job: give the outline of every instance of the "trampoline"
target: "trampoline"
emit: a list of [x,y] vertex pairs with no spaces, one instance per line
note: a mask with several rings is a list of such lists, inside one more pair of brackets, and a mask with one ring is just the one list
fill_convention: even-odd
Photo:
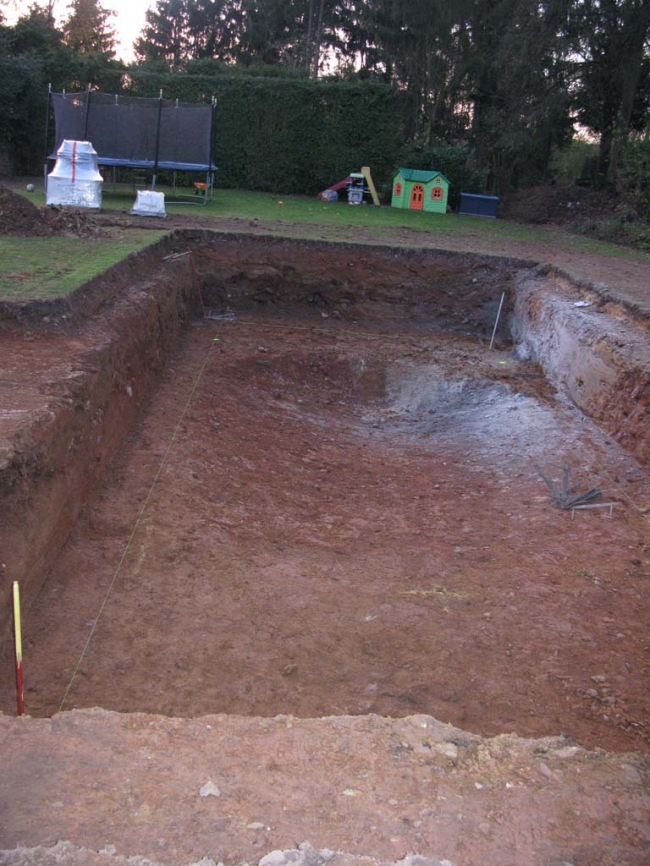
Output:
[[[151,188],[155,189],[160,171],[171,171],[173,175],[173,187],[176,192],[176,176],[178,172],[205,176],[205,180],[194,184],[196,190],[201,190],[203,205],[211,198],[216,167],[211,159],[212,141],[216,101],[213,97],[211,104],[184,103],[163,98],[162,91],[158,98],[133,97],[88,90],[81,94],[49,93],[49,100],[54,110],[55,128],[55,146],[48,159],[56,159],[56,153],[64,139],[90,141],[98,155],[98,165],[112,169],[114,179],[117,168],[124,168],[151,175]],[[200,203],[186,200],[177,203]]]

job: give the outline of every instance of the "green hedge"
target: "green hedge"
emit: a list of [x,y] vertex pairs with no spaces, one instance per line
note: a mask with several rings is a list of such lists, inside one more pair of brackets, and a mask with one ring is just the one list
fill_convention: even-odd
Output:
[[[218,187],[312,195],[368,164],[378,187],[389,187],[392,174],[400,161],[402,109],[402,95],[377,83],[324,80],[314,81],[278,74],[276,70],[210,69],[210,74],[173,73],[130,67],[91,58],[79,59],[63,49],[46,63],[37,52],[13,56],[0,50],[0,91],[5,97],[5,111],[0,120],[0,149],[8,154],[18,171],[37,171],[42,163],[47,81],[54,80],[54,89],[80,90],[88,83],[107,93],[121,92],[137,96],[157,96],[161,89],[165,97],[188,102],[209,102],[214,95],[217,99],[216,128],[213,145],[213,159],[219,168],[216,180]],[[50,147],[53,140],[53,124],[50,129]]]
[[131,69],[124,77],[124,90],[132,95],[156,96],[162,88],[165,97],[189,102],[208,101],[214,95],[217,99],[216,130],[213,157],[219,168],[217,186],[291,194],[314,194],[365,165],[371,166],[373,177],[380,181],[391,176],[399,159],[401,117],[399,95],[378,84],[304,80],[227,73],[210,76],[138,72]]

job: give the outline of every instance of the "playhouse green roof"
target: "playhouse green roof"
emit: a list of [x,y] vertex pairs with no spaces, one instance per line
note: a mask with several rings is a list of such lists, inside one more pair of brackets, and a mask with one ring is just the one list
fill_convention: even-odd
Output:
[[402,168],[398,168],[395,177],[399,172],[405,180],[422,183],[428,183],[436,177],[439,176],[448,184],[451,182],[439,171],[427,171]]

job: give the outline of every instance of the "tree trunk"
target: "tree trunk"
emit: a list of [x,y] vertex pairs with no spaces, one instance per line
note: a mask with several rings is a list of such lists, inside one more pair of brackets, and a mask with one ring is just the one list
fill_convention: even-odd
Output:
[[303,66],[305,77],[309,77],[312,63],[313,24],[314,16],[314,0],[309,0],[308,24],[305,45]]
[[321,44],[324,10],[324,4],[325,0],[320,0],[319,11],[314,43],[313,70],[313,77],[318,78],[319,67],[320,49]]
[[650,28],[650,4],[645,0],[639,0],[634,5],[626,22],[624,44],[625,49],[620,55],[621,73],[621,88],[619,105],[614,125],[606,142],[608,149],[603,153],[603,142],[601,138],[601,152],[607,159],[606,183],[621,192],[623,181],[621,167],[623,154],[628,137],[630,121],[637,89],[646,39]]

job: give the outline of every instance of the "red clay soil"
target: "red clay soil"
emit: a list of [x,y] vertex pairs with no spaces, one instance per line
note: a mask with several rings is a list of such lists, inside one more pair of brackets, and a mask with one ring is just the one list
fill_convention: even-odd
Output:
[[[294,274],[292,302],[285,304],[273,263],[256,261],[260,249],[232,239],[232,256],[246,262],[245,275],[229,260],[208,287],[211,301],[227,306],[230,281],[245,283],[234,318],[197,322],[175,346],[190,283],[187,259],[135,268],[106,280],[104,305],[95,286],[90,320],[30,308],[0,325],[3,450],[13,486],[0,505],[18,504],[13,537],[3,545],[3,563],[48,527],[75,528],[60,556],[44,556],[51,573],[39,597],[23,612],[27,711],[35,717],[95,705],[126,712],[63,712],[50,719],[0,719],[0,865],[80,866],[138,854],[174,866],[207,856],[230,863],[253,862],[271,848],[292,848],[299,840],[392,862],[415,850],[432,858],[403,866],[558,866],[645,866],[648,852],[648,669],[650,479],[637,463],[552,389],[534,364],[519,361],[505,345],[488,353],[485,330],[513,267],[477,261],[433,290],[426,274],[409,272],[396,254],[383,277],[372,252],[331,273],[331,249],[311,251],[311,274]],[[539,468],[558,481],[565,459],[580,491],[597,485],[615,509],[572,513],[553,508]],[[0,658],[0,710],[15,713],[11,645],[6,642]],[[560,741],[476,738],[511,731],[527,736],[566,734]],[[315,294],[311,283],[319,270],[340,283]],[[48,852],[14,846],[54,845],[63,838],[73,843]],[[363,293],[356,285],[365,269],[374,281]],[[390,292],[390,272],[410,287]],[[117,442],[123,442],[108,471],[105,462]],[[474,732],[446,728],[424,713]],[[158,388],[150,385],[166,356]],[[49,492],[49,512],[37,509]]]
[[[37,602],[25,617],[27,704],[32,715],[52,714],[60,705],[195,716],[216,712],[268,716],[283,712],[301,716],[377,713],[390,716],[426,713],[486,736],[512,730],[525,737],[565,733],[583,746],[623,750],[648,748],[647,633],[650,569],[647,519],[627,502],[614,510],[572,514],[555,509],[536,465],[558,478],[563,459],[572,462],[579,486],[600,485],[606,499],[629,495],[636,504],[650,502],[647,476],[617,447],[554,396],[537,369],[506,352],[488,354],[475,338],[334,328],[256,318],[192,329],[169,367],[147,413],[128,440],[110,478],[84,515]],[[4,656],[2,706],[9,713],[13,704],[10,659]],[[121,557],[132,531],[134,537],[121,567]]]
[[[212,716],[189,720],[94,711],[63,713],[51,719],[26,721],[0,717],[0,740],[3,762],[0,777],[0,865],[15,866],[209,866],[258,862],[266,852],[276,852],[260,866],[376,866],[402,860],[410,851],[424,855],[402,861],[401,866],[645,866],[650,840],[647,756],[585,752],[559,738],[531,741],[505,736],[485,741],[421,715],[398,720],[369,716],[302,720],[285,716],[270,719]],[[304,840],[327,852],[288,850]],[[351,853],[334,858],[333,850]]]
[[[0,305],[0,356],[3,360],[0,381],[0,605],[0,642],[10,634],[11,581],[20,580],[23,602],[27,608],[39,590],[89,495],[94,491],[134,417],[164,359],[168,357],[186,323],[190,281],[171,266],[158,271],[156,265],[169,249],[164,243],[140,253],[137,278],[133,261],[117,266],[69,298],[20,306]],[[137,382],[131,371],[138,368]]]

